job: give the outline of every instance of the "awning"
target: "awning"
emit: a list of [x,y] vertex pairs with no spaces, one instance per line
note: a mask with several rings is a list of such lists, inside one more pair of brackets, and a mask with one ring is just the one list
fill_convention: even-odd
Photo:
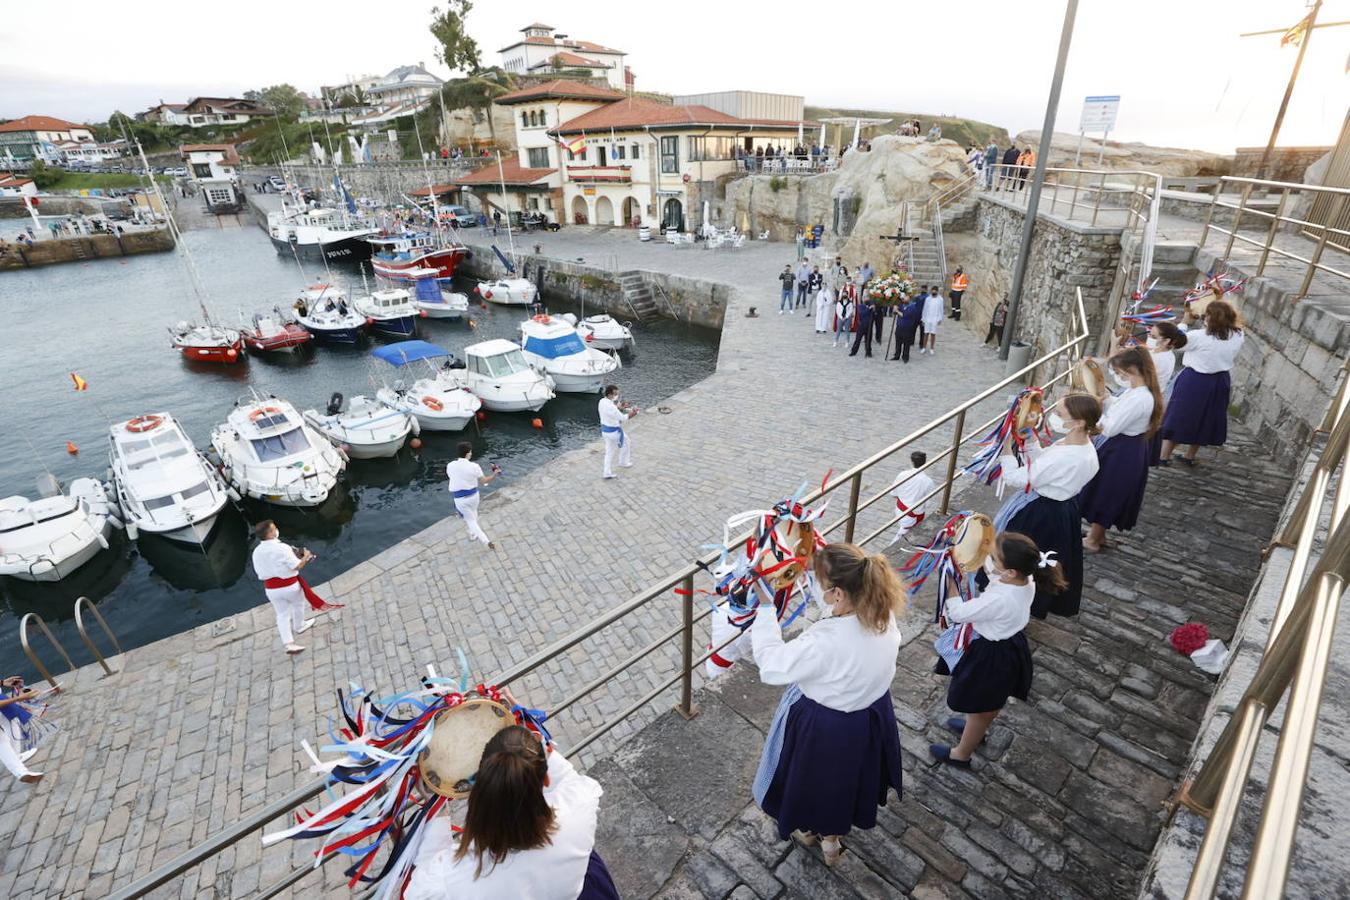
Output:
[[428,342],[419,340],[405,341],[381,347],[371,351],[371,355],[397,367],[400,367],[414,361],[454,356],[450,351]]

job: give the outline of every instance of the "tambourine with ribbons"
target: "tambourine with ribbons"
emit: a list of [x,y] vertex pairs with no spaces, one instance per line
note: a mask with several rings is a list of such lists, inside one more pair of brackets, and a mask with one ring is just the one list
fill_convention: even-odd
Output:
[[963,474],[969,475],[981,484],[994,485],[1002,475],[1002,456],[1008,452],[1021,464],[1026,463],[1028,445],[1044,446],[1052,440],[1045,418],[1044,391],[1038,387],[1028,387],[1019,392],[1010,405],[1009,410],[990,432],[975,443],[982,448],[962,470]]

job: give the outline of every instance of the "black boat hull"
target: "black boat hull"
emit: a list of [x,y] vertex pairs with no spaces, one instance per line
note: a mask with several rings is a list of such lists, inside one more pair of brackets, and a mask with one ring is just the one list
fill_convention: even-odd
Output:
[[294,252],[301,260],[320,262],[360,262],[367,261],[371,258],[372,245],[362,238],[352,237],[324,244],[294,244],[271,237],[271,240],[279,255],[290,256],[294,247]]

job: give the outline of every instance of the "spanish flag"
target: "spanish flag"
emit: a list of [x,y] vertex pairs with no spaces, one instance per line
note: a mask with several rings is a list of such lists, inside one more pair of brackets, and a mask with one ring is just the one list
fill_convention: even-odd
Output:
[[570,141],[560,141],[563,147],[573,154],[581,152],[586,147],[586,138],[584,132],[579,136],[574,138]]
[[86,391],[88,387],[87,381],[74,372],[70,372],[69,374],[74,386],[75,391],[80,392]]

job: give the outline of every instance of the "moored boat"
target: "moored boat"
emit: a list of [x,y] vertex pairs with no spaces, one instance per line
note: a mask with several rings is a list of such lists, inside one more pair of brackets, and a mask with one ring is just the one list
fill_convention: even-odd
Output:
[[282,210],[269,213],[267,217],[267,232],[278,253],[287,256],[294,255],[302,260],[332,262],[362,262],[370,258],[372,248],[367,239],[376,234],[376,229],[330,208],[306,209],[284,202]]
[[209,464],[188,439],[176,419],[166,411],[140,416],[112,425],[109,432],[110,448],[111,487],[125,520],[129,536],[152,534],[178,541],[199,544],[206,542],[229,498],[228,489],[214,467]]
[[399,234],[366,238],[372,249],[370,261],[376,275],[390,280],[406,282],[413,280],[417,269],[429,269],[435,272],[438,278],[448,279],[453,276],[459,263],[470,255],[470,250],[458,243],[445,244],[432,232],[406,232]]
[[507,278],[491,281],[484,281],[474,287],[474,292],[488,302],[500,305],[513,306],[528,306],[534,304],[538,292],[536,286],[526,278]]
[[334,393],[324,413],[314,409],[304,410],[303,419],[352,459],[369,459],[395,456],[409,435],[420,431],[417,420],[410,414],[384,404],[375,399],[359,395],[351,398],[343,409],[344,399],[341,393]]
[[351,303],[355,311],[364,317],[374,332],[406,338],[415,334],[417,319],[422,315],[410,298],[408,291],[401,288],[374,290],[368,295],[355,297]]
[[572,323],[563,318],[556,318],[546,315],[537,315],[520,323],[523,354],[530,366],[550,376],[557,392],[580,393],[599,393],[608,377],[621,366],[617,358],[585,344]]
[[250,352],[260,353],[293,350],[312,341],[313,335],[292,318],[278,310],[271,314],[260,313],[253,316],[251,327],[242,327],[241,332],[245,344]]
[[184,358],[190,361],[231,364],[240,362],[244,357],[242,336],[239,331],[209,322],[197,326],[184,321],[178,323],[170,329],[174,348],[179,350]]
[[360,341],[367,327],[367,321],[365,317],[351,308],[343,291],[335,285],[328,283],[314,283],[305,288],[294,306],[297,322],[319,342],[337,344],[354,344]]
[[429,318],[444,319],[461,319],[467,315],[469,303],[466,295],[445,289],[436,278],[434,270],[422,269],[412,275],[413,280],[412,301],[415,307]]
[[275,397],[263,397],[256,395],[238,401],[225,422],[213,429],[211,443],[220,460],[223,478],[243,496],[284,506],[309,507],[321,505],[334,488],[345,464],[337,449],[305,422],[290,403]]
[[70,575],[108,546],[111,530],[121,524],[102,484],[90,477],[73,480],[68,491],[64,493],[54,477],[49,475],[40,480],[39,491],[43,496],[36,500],[17,495],[0,500],[0,574],[26,581],[54,583]]
[[481,399],[484,407],[490,410],[505,412],[536,411],[555,396],[553,381],[548,375],[535,371],[526,361],[520,346],[504,339],[494,339],[467,346],[464,351],[466,364],[465,376],[468,389]]
[[618,350],[631,349],[635,344],[630,325],[623,324],[606,314],[589,315],[578,322],[576,316],[570,313],[564,313],[560,317],[574,325],[579,336],[591,347],[601,350]]
[[[398,368],[419,362],[425,365],[425,375],[408,382],[402,378],[380,388],[376,395],[378,400],[388,406],[414,416],[422,429],[429,431],[458,431],[466,427],[484,404],[478,396],[468,390],[465,370],[455,366],[453,355],[447,350],[429,342],[416,340],[401,342],[373,350],[372,355]],[[445,360],[439,367],[435,360]]]

